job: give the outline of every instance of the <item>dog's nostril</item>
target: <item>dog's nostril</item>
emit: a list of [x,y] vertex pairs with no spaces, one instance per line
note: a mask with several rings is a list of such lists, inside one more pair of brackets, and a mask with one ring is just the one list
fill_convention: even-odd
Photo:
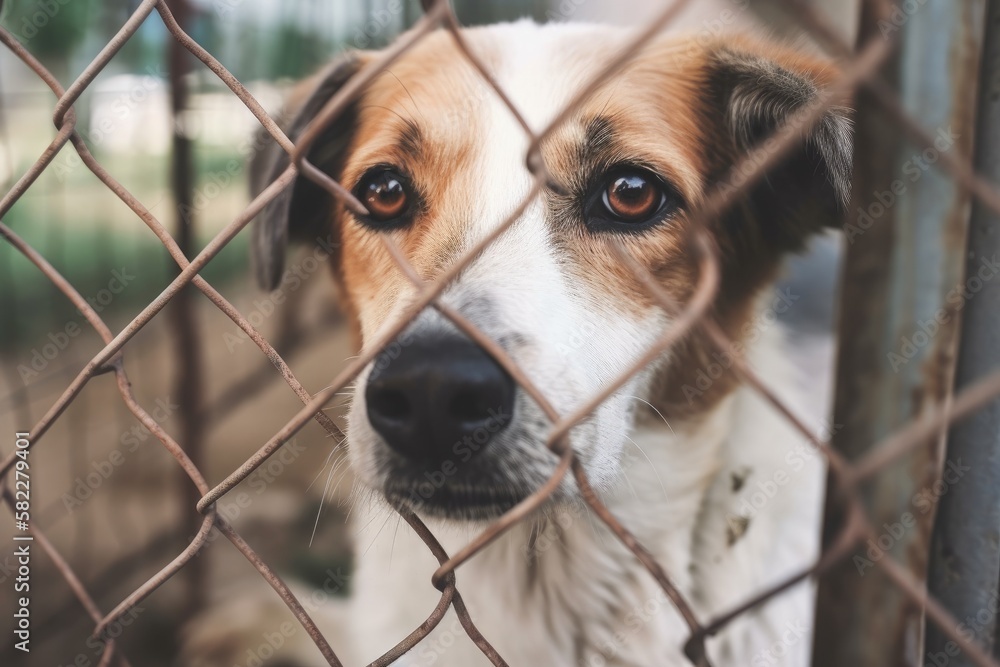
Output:
[[492,436],[505,429],[513,412],[516,388],[512,379],[495,360],[467,338],[451,336],[429,337],[412,339],[394,359],[369,380],[365,392],[368,421],[388,446],[413,461],[445,460],[456,455],[456,446],[466,446],[467,438],[476,438],[477,452],[486,445],[481,441],[480,429],[485,426]]
[[488,410],[490,406],[485,405],[484,397],[480,393],[469,392],[465,393],[461,393],[452,398],[449,407],[449,411],[452,416],[460,421],[467,422],[476,422],[484,420],[489,416]]
[[409,399],[403,392],[392,389],[383,389],[382,391],[376,392],[370,397],[371,408],[375,410],[385,418],[393,420],[401,420],[409,418],[412,411],[412,407]]

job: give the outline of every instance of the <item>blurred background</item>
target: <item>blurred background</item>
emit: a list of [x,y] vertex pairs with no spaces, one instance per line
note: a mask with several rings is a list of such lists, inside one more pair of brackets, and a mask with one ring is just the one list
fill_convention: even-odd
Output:
[[[191,257],[248,204],[245,164],[259,123],[218,79],[186,52],[179,59],[186,99],[177,113],[171,112],[171,39],[155,11],[75,104],[78,129],[98,160],[162,222]],[[176,463],[122,405],[111,374],[94,378],[32,453],[34,518],[107,611],[182,550],[198,528],[190,508],[193,488]],[[211,484],[223,479],[302,405],[255,345],[199,293],[193,292],[169,305],[125,349],[125,364],[139,401],[193,456]],[[176,266],[152,232],[84,166],[68,144],[3,220],[61,272],[117,332],[176,276]],[[277,112],[287,87],[345,49],[383,47],[421,15],[414,0],[188,0],[171,3],[189,33],[234,74],[270,112]],[[290,446],[241,485],[245,502],[222,501],[220,509],[273,568],[299,581],[319,585],[339,569],[350,572],[349,536],[343,527],[350,476],[335,442],[311,421]],[[10,245],[0,242],[0,433],[29,430],[103,344],[78,311]],[[323,388],[353,351],[334,304],[326,269],[304,255],[288,260],[304,280],[278,305],[251,284],[245,231],[210,263],[201,274],[261,330],[311,393]],[[122,644],[135,665],[176,665],[183,621],[237,589],[267,586],[238,552],[226,543],[209,545],[195,561],[143,603]],[[0,11],[1,23],[67,87],[135,10],[136,3],[122,0],[7,0]],[[6,191],[52,141],[53,94],[9,51],[0,47],[0,191]],[[0,647],[0,665],[97,665],[100,647],[87,639],[93,626],[47,558],[34,558],[34,646],[28,663],[5,642]],[[601,0],[455,0],[457,14],[468,25],[530,16],[540,21],[604,21],[639,25],[663,6],[658,2]],[[698,0],[672,29],[712,32],[756,25],[795,40],[802,32],[765,0]],[[12,571],[8,520],[0,521],[0,587],[7,592]],[[854,2],[820,2],[850,39]],[[172,188],[189,178],[190,201],[179,201]],[[0,616],[7,618],[10,595],[0,595]],[[327,411],[336,421],[342,417],[342,404]],[[173,157],[179,157],[183,173],[172,173]]]

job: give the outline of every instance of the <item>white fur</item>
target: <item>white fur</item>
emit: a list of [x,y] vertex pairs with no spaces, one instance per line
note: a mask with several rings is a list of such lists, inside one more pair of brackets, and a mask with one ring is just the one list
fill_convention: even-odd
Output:
[[[617,486],[603,497],[610,509],[653,553],[705,621],[810,563],[818,551],[817,529],[823,483],[822,462],[781,417],[750,389],[739,389],[699,423],[646,428],[634,433]],[[580,502],[554,511],[545,520],[534,558],[527,545],[531,525],[521,525],[459,569],[457,582],[477,626],[511,665],[686,665],[680,649],[688,635],[679,615],[640,564]],[[439,598],[429,579],[437,564],[419,539],[404,526],[397,535],[383,530],[359,563],[352,613],[360,646],[356,655],[364,661],[372,660],[424,620]],[[808,665],[811,587],[805,583],[732,624],[708,644],[716,666]],[[459,666],[489,664],[463,632],[454,614],[449,614],[434,633],[398,664],[410,666]],[[775,331],[763,336],[752,352],[754,364],[767,370],[770,383],[784,376],[786,388],[792,380]],[[451,554],[466,543],[478,529],[429,522],[433,532]],[[732,546],[727,544],[734,518],[741,515],[754,508],[748,527]],[[733,492],[732,474],[745,475],[741,492]]]

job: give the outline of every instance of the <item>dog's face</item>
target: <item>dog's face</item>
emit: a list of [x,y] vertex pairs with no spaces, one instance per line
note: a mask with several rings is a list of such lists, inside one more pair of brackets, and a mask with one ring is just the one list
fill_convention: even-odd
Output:
[[[814,99],[833,74],[821,62],[745,40],[708,45],[666,39],[652,45],[612,77],[542,144],[542,157],[564,192],[543,191],[513,224],[451,283],[440,300],[493,339],[564,416],[614,379],[658,339],[672,322],[609,244],[615,242],[651,272],[679,305],[688,301],[698,281],[698,256],[690,242],[692,225],[703,225],[721,251],[722,285],[712,313],[735,338],[752,311],[753,296],[772,275],[782,254],[800,247],[806,237],[834,217],[846,194],[850,159],[849,123],[840,112],[830,112],[799,151],[719,220],[696,221],[689,215],[747,150],[762,141],[789,115]],[[529,141],[515,118],[460,52],[449,34],[440,31],[421,41],[370,84],[349,111],[317,140],[309,159],[358,196],[370,213],[359,217],[304,178],[261,214],[255,240],[258,275],[268,288],[280,283],[285,238],[333,235],[339,250],[333,260],[343,299],[365,349],[397,321],[418,290],[397,268],[379,237],[389,234],[424,282],[433,280],[520,207],[533,183],[524,161]],[[545,446],[552,423],[498,363],[435,310],[427,309],[357,379],[348,432],[352,462],[362,481],[392,499],[428,513],[463,519],[489,519],[525,497],[549,477],[558,460]],[[520,23],[466,31],[471,46],[534,130],[546,126],[631,37],[624,31],[592,26],[549,26]],[[615,483],[618,461],[639,410],[649,401],[668,414],[706,412],[728,389],[724,380],[692,406],[678,391],[711,351],[695,335],[638,375],[571,431],[571,444],[597,488]],[[309,81],[290,133],[293,140],[342,83],[378,54],[358,53]],[[271,178],[288,164],[282,156],[271,163]]]

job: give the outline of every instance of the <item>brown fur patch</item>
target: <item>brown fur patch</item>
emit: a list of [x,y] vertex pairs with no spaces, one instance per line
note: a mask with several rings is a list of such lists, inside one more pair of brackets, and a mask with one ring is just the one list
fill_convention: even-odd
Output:
[[[483,128],[475,107],[484,96],[484,84],[471,65],[458,55],[449,35],[441,31],[428,37],[371,83],[358,104],[359,119],[339,181],[351,189],[368,169],[384,164],[400,167],[415,183],[420,204],[411,227],[390,233],[421,277],[428,281],[447,266],[459,250],[463,224],[468,220],[469,202],[462,198],[476,192],[475,178],[469,163],[477,141],[483,136]],[[364,227],[338,207],[337,216],[342,219],[341,236],[344,249],[342,273],[345,290],[358,312],[367,309],[380,321],[389,312],[395,300],[412,289],[371,229]]]
[[[573,122],[553,136],[552,144],[564,143],[563,148],[548,150],[549,163],[556,177],[581,189],[580,171],[589,165],[568,147],[581,142],[589,129],[599,122],[601,157],[592,161],[595,172],[618,161],[641,165],[666,178],[682,196],[686,205],[675,217],[646,232],[615,237],[637,261],[648,269],[679,305],[689,301],[698,278],[695,254],[686,243],[693,224],[708,228],[721,252],[722,285],[711,314],[737,346],[744,338],[754,312],[754,300],[762,287],[773,279],[781,256],[788,248],[760,241],[766,234],[751,230],[770,222],[755,219],[744,196],[725,217],[743,228],[751,243],[733,237],[724,221],[691,220],[689,215],[743,155],[726,124],[726,110],[717,107],[708,92],[717,52],[744,53],[748,59],[769,61],[821,88],[834,74],[830,65],[795,52],[741,37],[704,47],[691,42],[668,41],[653,45],[625,67],[586,104]],[[723,398],[738,384],[734,373],[719,361],[734,351],[723,351],[723,356],[697,329],[674,348],[673,361],[657,379],[654,404],[667,416],[688,416],[704,412]],[[571,259],[566,266],[593,297],[624,305],[624,311],[639,315],[656,305],[639,280],[609,251],[607,236],[588,234],[579,220],[573,220],[573,230],[563,230],[558,242]],[[579,193],[575,191],[564,201],[552,201],[553,217],[571,215]],[[704,387],[704,376],[712,381]]]

